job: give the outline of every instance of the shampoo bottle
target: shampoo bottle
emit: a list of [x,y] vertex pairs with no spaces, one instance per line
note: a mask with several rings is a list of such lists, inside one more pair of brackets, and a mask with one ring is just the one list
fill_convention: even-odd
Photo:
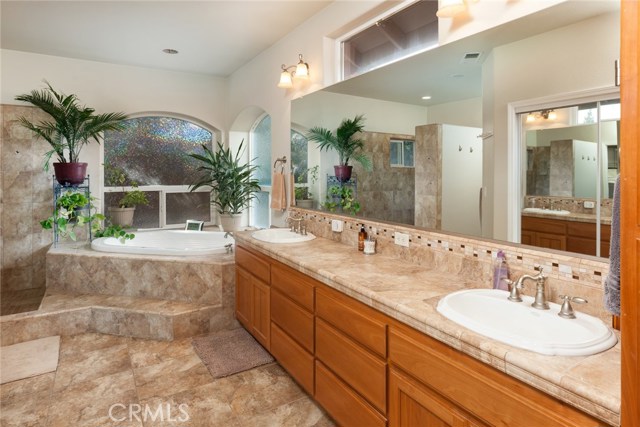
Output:
[[360,251],[364,251],[365,240],[367,239],[367,233],[366,233],[364,224],[362,224],[360,230],[358,234],[358,250]]
[[494,265],[493,276],[493,289],[499,289],[508,291],[509,287],[507,281],[505,280],[509,278],[509,271],[504,252],[502,250],[498,251]]

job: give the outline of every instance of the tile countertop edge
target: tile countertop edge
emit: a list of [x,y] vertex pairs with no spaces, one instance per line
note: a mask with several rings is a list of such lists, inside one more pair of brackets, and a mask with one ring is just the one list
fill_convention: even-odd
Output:
[[[402,303],[395,302],[380,295],[375,291],[364,287],[345,278],[313,266],[313,260],[301,262],[284,254],[280,249],[291,245],[271,244],[252,239],[249,232],[237,232],[236,243],[250,247],[355,299],[417,330],[493,367],[498,370],[589,414],[613,426],[620,426],[620,398],[609,395],[603,400],[603,391],[595,387],[570,387],[571,382],[567,383],[543,374],[520,362],[527,357],[517,358],[506,357],[511,353],[533,354],[537,357],[548,357],[512,347],[475,333],[441,316],[435,309],[437,302],[443,295],[431,298],[419,309],[412,308]],[[407,262],[394,258],[378,254],[376,256],[397,264]],[[559,374],[560,380],[564,379],[570,369]],[[576,365],[588,357],[575,357]],[[493,345],[478,346],[478,342],[489,342]],[[346,246],[337,242],[332,242],[338,248]],[[328,239],[317,238],[328,242]]]

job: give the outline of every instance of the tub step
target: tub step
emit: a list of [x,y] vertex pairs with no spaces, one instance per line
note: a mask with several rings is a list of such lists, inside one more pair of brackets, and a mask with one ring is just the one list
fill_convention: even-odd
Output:
[[2,338],[1,345],[8,345],[53,335],[68,335],[86,332],[96,332],[115,335],[160,340],[172,340],[230,328],[237,326],[232,308],[219,305],[211,305],[121,296],[114,296],[62,293],[49,293],[44,297],[39,311],[3,316],[0,320]]

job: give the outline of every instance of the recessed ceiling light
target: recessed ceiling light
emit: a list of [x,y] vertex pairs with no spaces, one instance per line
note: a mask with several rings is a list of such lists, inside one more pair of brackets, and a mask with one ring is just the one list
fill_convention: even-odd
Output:
[[168,48],[166,49],[161,50],[165,53],[173,55],[179,53],[178,50]]
[[422,99],[425,100],[430,100],[431,98],[431,96],[423,96]]

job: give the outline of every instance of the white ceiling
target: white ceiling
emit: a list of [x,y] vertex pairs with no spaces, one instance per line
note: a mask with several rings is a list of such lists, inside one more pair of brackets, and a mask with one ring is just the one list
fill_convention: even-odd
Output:
[[[299,0],[293,1],[249,0],[169,1],[10,1],[2,0],[0,4],[1,20],[0,46],[4,49],[112,63],[205,74],[223,77],[228,76],[334,0]],[[178,55],[169,55],[162,52],[166,47],[180,51]]]

